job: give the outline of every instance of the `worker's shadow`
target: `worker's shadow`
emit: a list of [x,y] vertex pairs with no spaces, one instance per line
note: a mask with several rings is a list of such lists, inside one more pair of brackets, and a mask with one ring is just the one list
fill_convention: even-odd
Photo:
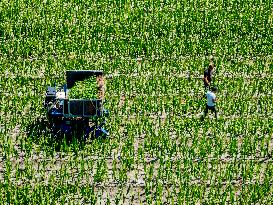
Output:
[[[62,148],[71,146],[72,147],[76,147],[73,145],[77,144],[77,148],[81,148],[85,145],[86,141],[86,140],[83,136],[79,135],[66,135],[55,130],[52,130],[49,125],[46,119],[47,118],[37,118],[28,125],[26,127],[26,134],[28,138],[32,140],[35,144],[42,146],[45,148],[50,149],[57,151],[63,150]],[[93,140],[92,136],[87,139],[89,139]]]

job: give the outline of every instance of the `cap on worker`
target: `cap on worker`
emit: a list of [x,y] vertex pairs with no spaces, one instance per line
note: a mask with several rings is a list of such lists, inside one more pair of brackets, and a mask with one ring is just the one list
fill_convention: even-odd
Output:
[[216,86],[214,86],[214,88],[213,86],[211,90],[213,91],[217,91],[218,90]]
[[209,66],[209,70],[210,68],[212,70],[214,67],[214,63],[212,62],[210,62]]

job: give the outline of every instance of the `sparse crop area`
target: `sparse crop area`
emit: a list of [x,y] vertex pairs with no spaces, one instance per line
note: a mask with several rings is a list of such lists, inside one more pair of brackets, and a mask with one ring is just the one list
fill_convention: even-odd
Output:
[[[0,7],[0,181],[0,204],[272,204],[273,192],[273,165],[272,160],[273,138],[273,82],[273,47],[273,14],[271,1],[246,0],[177,1],[171,0],[116,1],[44,0],[0,0]],[[105,96],[105,107],[111,112],[106,125],[111,135],[106,139],[89,139],[84,143],[75,137],[68,143],[66,139],[56,139],[43,128],[45,113],[43,105],[46,86],[54,83],[65,84],[65,70],[104,70],[106,85]],[[219,118],[216,122],[212,115],[203,121],[200,120],[205,104],[202,76],[212,54],[216,68],[213,84],[218,86],[218,101]],[[90,90],[86,95],[93,95]]]

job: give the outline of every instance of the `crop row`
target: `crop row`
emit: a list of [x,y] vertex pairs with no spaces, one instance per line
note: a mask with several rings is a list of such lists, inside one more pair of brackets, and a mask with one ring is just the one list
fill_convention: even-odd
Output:
[[[0,76],[7,77],[31,77],[44,78],[53,77],[64,78],[64,67],[66,70],[79,69],[102,69],[107,74],[131,74],[152,75],[154,76],[159,75],[163,75],[167,77],[172,73],[174,75],[182,73],[187,73],[187,75],[192,76],[203,74],[203,69],[209,65],[208,56],[204,56],[197,58],[180,59],[181,56],[176,59],[158,59],[152,60],[149,56],[140,58],[137,60],[138,55],[133,59],[129,60],[123,59],[111,59],[111,57],[104,57],[102,56],[97,59],[83,55],[76,57],[68,57],[63,59],[62,57],[54,58],[48,56],[44,59],[37,60],[33,59],[23,59],[1,58],[2,60],[0,64],[3,71]],[[271,76],[270,69],[272,66],[272,56],[268,56],[268,58],[260,59],[245,58],[235,60],[229,59],[224,56],[215,57],[215,62],[217,73],[221,76],[228,76],[226,77],[237,75],[242,76],[254,74],[254,75],[259,74],[260,75],[265,74]]]
[[115,56],[122,54],[133,56],[144,54],[149,55],[167,55],[171,56],[185,54],[203,54],[213,49],[218,53],[234,54],[239,53],[246,55],[264,53],[272,54],[272,15],[270,3],[262,3],[258,1],[245,2],[235,1],[225,3],[218,1],[208,4],[202,0],[199,5],[193,2],[178,4],[174,1],[166,3],[149,1],[141,4],[136,2],[111,3],[107,5],[101,2],[91,3],[50,1],[46,3],[20,2],[7,2],[3,3],[1,30],[3,44],[1,51],[11,56],[38,56],[44,54],[76,52],[74,53],[91,53],[95,54],[98,52]]
[[[0,4],[0,43],[0,204],[164,204],[236,204],[271,204],[273,189],[272,172],[273,137],[272,100],[272,44],[273,24],[272,5],[270,1],[251,0],[247,1],[235,0],[190,1],[158,0],[133,1],[99,0],[95,1],[25,0],[14,1],[2,0]],[[107,139],[89,139],[81,141],[79,135],[68,139],[63,136],[54,136],[45,126],[45,113],[43,109],[44,93],[47,85],[65,84],[65,70],[82,70],[80,69],[103,70],[107,78],[105,107],[111,111],[105,128],[111,132]],[[220,118],[200,121],[205,102],[202,76],[212,54],[216,68],[214,83],[219,89],[217,106]]]
[[[116,117],[115,122],[119,116],[129,117],[133,119],[138,116],[143,116],[143,118],[161,120],[168,120],[172,118],[176,119],[176,116],[182,118],[188,118],[199,119],[201,116],[205,106],[205,101],[198,99],[186,99],[174,96],[168,96],[163,99],[156,96],[152,97],[148,97],[136,97],[132,99],[125,99],[121,104],[119,97],[107,102],[105,106],[107,108],[111,108],[111,115]],[[226,101],[219,102],[218,109],[219,115],[219,119],[224,120],[233,120],[237,118],[242,118],[242,120],[254,118],[255,119],[271,119],[272,109],[272,97],[262,97],[260,98],[255,98],[249,99],[245,98],[239,99],[230,98],[230,102]],[[10,128],[17,124],[21,123],[25,120],[30,122],[35,120],[35,117],[40,118],[44,115],[42,101],[39,96],[31,97],[27,96],[25,97],[15,98],[9,99],[9,103],[1,107],[1,115],[5,117],[0,121],[3,127]],[[6,98],[2,100],[8,99]]]
[[[156,118],[152,118],[148,116],[141,116],[134,119],[129,119],[125,116],[116,116],[113,118],[109,119],[108,128],[111,132],[112,144],[100,145],[95,143],[90,147],[88,152],[97,156],[99,151],[101,156],[113,156],[109,154],[123,142],[126,143],[121,152],[125,155],[128,153],[133,156],[135,152],[141,152],[141,150],[137,150],[137,144],[143,145],[144,150],[142,150],[143,154],[148,153],[152,156],[181,156],[192,159],[199,157],[203,158],[212,157],[219,157],[226,153],[233,156],[240,156],[243,158],[248,156],[259,157],[263,157],[272,156],[272,130],[270,124],[273,119],[240,119],[220,120],[215,124],[204,124],[193,119],[184,119],[178,116],[174,117],[168,115],[164,120],[160,117]],[[30,130],[26,130],[29,138],[35,140],[48,141],[49,145],[52,139],[54,143],[55,138],[44,132],[35,132],[35,127]],[[22,136],[16,136],[19,140]],[[22,126],[21,132],[25,129]],[[7,139],[11,138],[7,134]],[[28,121],[27,119],[21,124]]]
[[[224,163],[218,160],[211,160],[193,161],[188,158],[177,160],[165,160],[163,156],[159,156],[158,160],[147,164],[143,161],[144,157],[140,146],[137,158],[128,155],[128,142],[123,147],[124,151],[120,157],[114,157],[114,160],[107,160],[103,159],[96,161],[85,159],[86,152],[78,150],[78,154],[66,155],[57,155],[51,158],[40,156],[36,156],[33,152],[33,148],[24,148],[30,150],[29,154],[19,156],[15,151],[13,146],[6,145],[3,150],[6,155],[3,162],[6,171],[1,174],[1,179],[12,185],[7,191],[5,196],[7,200],[14,200],[13,193],[16,192],[24,197],[26,193],[32,192],[38,188],[42,191],[41,187],[51,186],[54,190],[58,187],[64,188],[63,192],[69,191],[77,193],[78,189],[74,190],[73,185],[77,185],[82,190],[90,184],[97,186],[102,185],[107,188],[108,184],[119,185],[121,189],[123,184],[129,182],[130,187],[136,186],[141,188],[147,198],[151,197],[154,193],[154,189],[172,187],[172,192],[178,189],[182,189],[182,194],[196,185],[200,188],[203,197],[207,194],[203,192],[217,189],[224,190],[227,186],[232,190],[240,190],[240,196],[244,192],[242,188],[250,188],[255,185],[259,186],[260,193],[265,198],[272,191],[270,187],[272,183],[270,176],[273,170],[271,161],[258,163],[250,161],[235,161]],[[259,200],[255,198],[249,198],[241,197],[245,200]],[[36,200],[26,196],[25,200]],[[195,192],[191,197],[199,197]],[[156,192],[159,198],[161,193]],[[33,184],[29,188],[27,184]],[[251,190],[244,190],[249,193]],[[22,187],[19,189],[14,187]],[[226,192],[231,194],[233,192]],[[215,197],[219,195],[212,195]],[[208,197],[207,195],[204,200]]]
[[[119,93],[123,92],[130,95],[131,93],[142,94],[167,94],[171,95],[175,93],[184,94],[191,95],[189,94],[199,93],[204,90],[203,85],[202,79],[197,79],[172,77],[166,78],[162,76],[155,76],[151,78],[146,79],[145,77],[139,78],[130,77],[124,76],[120,76],[108,82],[107,90],[112,94],[115,93]],[[226,78],[222,78],[218,79],[216,74],[214,81],[214,85],[218,86],[220,92],[219,93],[227,91],[230,95],[237,94],[235,95],[241,94],[245,95],[250,94],[260,93],[271,94],[271,85],[272,87],[271,79],[258,79],[260,78],[252,79],[237,78],[233,80]],[[163,86],[157,86],[161,84]]]
[[138,204],[143,203],[154,203],[181,204],[186,203],[190,201],[192,204],[199,203],[209,203],[212,201],[219,204],[230,203],[250,204],[253,203],[270,204],[271,202],[270,195],[271,197],[272,189],[269,184],[265,183],[265,184],[254,183],[254,184],[235,187],[231,185],[224,186],[216,186],[212,189],[208,189],[206,185],[196,185],[182,184],[177,188],[170,186],[159,185],[159,189],[149,186],[145,186],[145,189],[135,188],[132,186],[120,186],[119,188],[90,186],[80,186],[77,184],[47,184],[49,185],[39,184],[34,187],[27,185],[21,187],[11,186],[10,190],[5,197],[0,199],[0,202],[29,203],[34,204],[38,203],[43,204],[62,203],[64,204],[73,201],[74,203],[101,204],[105,203],[112,204],[126,203],[127,204],[134,203]]
[[[266,183],[272,184],[270,176],[264,173],[270,174],[273,171],[272,162],[265,163],[245,162],[238,162],[230,164],[223,164],[216,161],[197,163],[193,163],[187,160],[171,161],[164,161],[164,164],[159,160],[157,163],[143,164],[134,163],[135,166],[128,167],[127,161],[123,160],[119,161],[117,160],[109,161],[103,160],[95,162],[85,161],[81,159],[74,159],[67,162],[58,162],[57,166],[52,166],[53,161],[40,161],[40,164],[30,162],[30,159],[25,159],[25,165],[21,166],[18,162],[14,162],[13,167],[10,166],[11,161],[5,160],[5,168],[6,172],[0,175],[2,183],[4,179],[19,186],[26,182],[39,184],[44,179],[49,183],[53,183],[61,179],[65,181],[69,184],[76,184],[88,185],[101,182],[106,185],[109,184],[129,182],[127,174],[133,174],[132,181],[136,181],[136,186],[142,186],[146,184],[157,182],[162,182],[167,185],[170,184],[175,184],[175,182],[190,184],[207,184],[212,187],[219,185],[229,184],[228,181],[237,185],[241,184]],[[75,181],[69,181],[72,177]],[[124,176],[119,175],[124,173]]]
[[[142,95],[160,96],[163,95],[168,96],[175,95],[187,98],[197,96],[204,92],[202,78],[190,78],[171,76],[167,78],[163,76],[144,77],[138,77],[118,76],[107,80],[107,90],[106,94],[110,96],[124,94],[125,96]],[[222,78],[216,75],[214,84],[219,88],[219,97],[251,98],[271,96],[272,94],[272,87],[271,78],[259,79],[261,78],[245,79],[242,77],[231,80],[230,78]],[[1,92],[2,95],[11,97],[30,96],[43,95],[47,85],[51,85],[55,82],[59,83],[64,82],[60,79],[52,79],[48,78],[47,80],[35,79],[33,80],[21,77],[22,78],[4,78],[0,85],[3,88]],[[107,99],[111,100],[109,96]],[[159,84],[164,86],[158,86]]]

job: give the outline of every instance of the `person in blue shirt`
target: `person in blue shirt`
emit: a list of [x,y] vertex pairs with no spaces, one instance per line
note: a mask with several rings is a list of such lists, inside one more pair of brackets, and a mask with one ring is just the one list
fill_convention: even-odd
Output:
[[216,102],[217,101],[216,98],[217,87],[213,87],[212,89],[207,91],[206,96],[207,100],[206,107],[204,113],[204,114],[201,119],[203,120],[206,116],[209,110],[213,112],[214,112],[216,120],[217,118]]

